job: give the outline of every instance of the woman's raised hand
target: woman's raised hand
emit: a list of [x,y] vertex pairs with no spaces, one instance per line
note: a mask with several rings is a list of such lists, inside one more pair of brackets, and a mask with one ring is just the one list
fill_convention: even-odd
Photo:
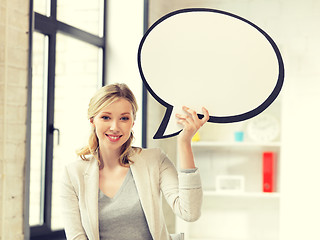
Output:
[[186,114],[176,114],[177,120],[178,118],[177,122],[183,126],[183,129],[181,133],[180,131],[179,137],[178,137],[180,141],[187,142],[191,142],[192,137],[193,137],[198,130],[209,120],[209,113],[207,109],[203,107],[202,110],[204,117],[200,120],[196,112],[196,111],[185,106],[182,107]]

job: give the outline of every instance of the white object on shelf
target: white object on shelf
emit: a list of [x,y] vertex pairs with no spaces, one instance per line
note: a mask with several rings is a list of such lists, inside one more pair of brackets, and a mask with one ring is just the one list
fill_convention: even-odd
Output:
[[247,128],[248,134],[251,139],[255,141],[264,141],[268,142],[273,141],[277,138],[280,132],[280,125],[278,119],[272,115],[268,114],[262,114],[255,117],[249,122],[248,123]]
[[232,192],[230,193],[244,192],[244,176],[236,175],[219,175],[217,176],[216,177],[216,191],[219,192]]

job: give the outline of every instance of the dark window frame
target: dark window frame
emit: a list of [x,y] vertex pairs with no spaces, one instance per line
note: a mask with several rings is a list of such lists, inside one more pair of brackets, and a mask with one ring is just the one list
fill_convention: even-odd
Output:
[[[147,147],[147,112],[148,94],[147,89],[143,83],[142,82],[143,87],[142,85],[142,147],[145,148]],[[144,0],[144,10],[143,29],[143,33],[144,33],[148,30],[149,24],[149,0]]]

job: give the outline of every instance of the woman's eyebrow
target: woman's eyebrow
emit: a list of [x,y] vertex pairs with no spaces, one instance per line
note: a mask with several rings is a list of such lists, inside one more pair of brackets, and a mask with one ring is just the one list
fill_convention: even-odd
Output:
[[[124,112],[124,113],[119,114],[121,115],[129,115],[132,113],[128,112]],[[103,114],[107,114],[112,115],[112,113],[110,112],[100,112]]]

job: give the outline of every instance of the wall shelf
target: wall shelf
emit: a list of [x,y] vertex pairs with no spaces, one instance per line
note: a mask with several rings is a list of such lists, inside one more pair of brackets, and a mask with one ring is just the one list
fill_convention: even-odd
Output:
[[224,197],[243,198],[258,198],[256,199],[263,198],[267,199],[272,198],[276,199],[280,198],[280,194],[276,192],[267,193],[265,192],[224,192],[205,190],[202,194],[206,197]]
[[[276,187],[276,192],[262,192],[263,186],[263,153],[269,151],[275,153],[277,167],[280,160],[281,144],[280,138],[274,141],[267,142],[255,141],[247,139],[241,142],[234,141],[228,134],[216,129],[211,132],[215,139],[208,138],[209,134],[198,142],[192,142],[192,147],[197,165],[201,173],[203,192],[202,216],[197,222],[190,224],[176,218],[176,232],[185,232],[185,240],[230,239],[238,240],[243,239],[251,240],[260,239],[276,240],[279,235],[279,216],[280,194],[279,188]],[[243,186],[238,190],[219,190],[217,179],[222,176],[225,177],[239,177],[244,179]],[[278,187],[279,172],[277,168],[276,175],[276,185]],[[267,236],[264,232],[268,232]]]
[[259,147],[273,147],[277,148],[281,146],[281,143],[279,142],[256,142],[246,141],[242,142],[222,141],[201,141],[197,142],[192,142],[192,146],[194,149],[207,148],[214,148],[221,147],[219,148],[234,147],[238,148],[254,147],[258,148]]

